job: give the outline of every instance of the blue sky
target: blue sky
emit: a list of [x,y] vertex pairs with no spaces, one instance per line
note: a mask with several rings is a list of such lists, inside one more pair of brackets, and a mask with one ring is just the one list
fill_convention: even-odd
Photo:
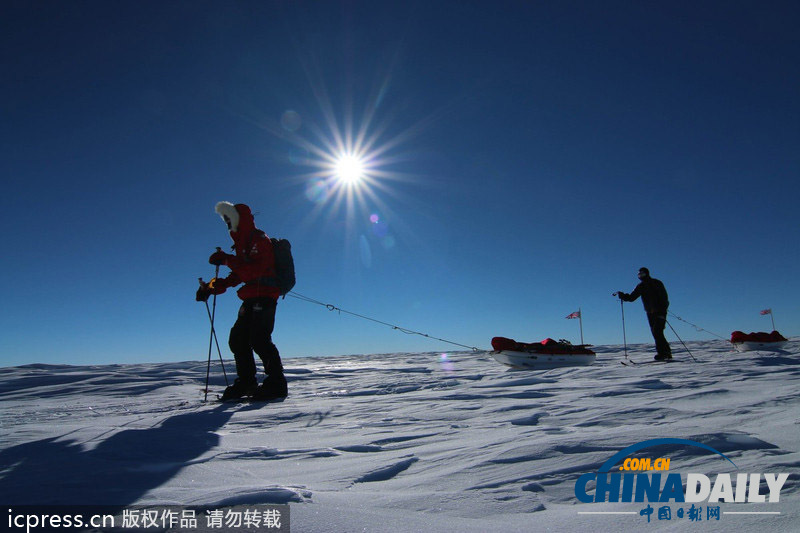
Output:
[[[390,323],[483,349],[496,334],[530,342],[548,337],[579,340],[578,323],[563,317],[581,307],[586,343],[622,343],[621,307],[611,292],[634,289],[638,267],[645,266],[668,286],[674,314],[726,338],[734,330],[771,330],[771,322],[758,311],[772,307],[777,328],[786,335],[799,335],[797,178],[800,167],[799,7],[793,2],[418,2],[6,2],[0,10],[0,48],[2,52],[0,148],[4,211],[0,366],[39,362],[77,364],[206,359],[209,327],[204,307],[193,300],[198,278],[213,275],[207,256],[231,241],[213,207],[220,199],[250,204],[261,230],[292,241],[300,294]],[[288,298],[279,303],[274,339],[284,357],[411,351],[448,351],[456,348]],[[365,151],[365,180],[350,189],[330,178],[330,160],[347,147]],[[625,304],[628,342],[651,342],[641,304]],[[223,348],[240,302],[232,292],[217,299],[217,325]],[[670,321],[684,340],[715,338],[674,319]]]

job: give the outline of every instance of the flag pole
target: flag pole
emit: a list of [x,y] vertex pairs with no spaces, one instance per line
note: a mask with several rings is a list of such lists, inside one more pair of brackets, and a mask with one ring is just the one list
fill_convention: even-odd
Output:
[[583,335],[582,322],[582,313],[580,307],[579,308],[578,314],[580,330],[581,345],[585,344],[584,343]]
[[775,325],[774,322],[774,316],[771,308],[761,310],[760,314],[763,315],[761,316],[769,314],[771,319],[772,325],[772,331],[776,331]]

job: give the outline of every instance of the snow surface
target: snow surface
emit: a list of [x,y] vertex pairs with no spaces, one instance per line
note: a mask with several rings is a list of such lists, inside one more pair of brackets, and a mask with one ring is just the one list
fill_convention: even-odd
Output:
[[[544,371],[514,371],[497,364],[488,353],[434,353],[285,359],[291,396],[284,402],[265,405],[202,403],[207,362],[93,366],[32,365],[0,369],[0,501],[4,505],[38,504],[209,505],[289,503],[294,532],[499,531],[682,531],[691,526],[698,531],[800,531],[800,341],[793,339],[784,353],[735,353],[725,341],[687,343],[698,362],[674,345],[680,363],[624,367],[622,346],[599,347],[595,366]],[[705,443],[730,457],[743,473],[789,472],[779,503],[720,504],[722,511],[778,511],[779,515],[722,515],[719,521],[655,520],[638,515],[644,503],[578,503],[573,490],[579,474],[593,472],[615,453],[639,441],[662,437],[676,437]],[[694,447],[671,452],[671,472],[715,474],[728,471],[720,457]],[[651,345],[628,346],[631,359],[649,360]],[[636,515],[578,515],[579,511],[635,511]],[[225,386],[218,365],[212,369],[214,390]]]

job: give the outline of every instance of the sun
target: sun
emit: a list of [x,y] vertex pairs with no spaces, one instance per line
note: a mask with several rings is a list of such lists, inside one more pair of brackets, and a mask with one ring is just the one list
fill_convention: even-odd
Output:
[[[305,118],[292,109],[284,112],[279,125],[269,120],[258,122],[292,145],[288,154],[289,162],[304,169],[288,178],[304,185],[304,198],[314,205],[308,213],[305,222],[310,228],[318,217],[325,216],[338,225],[343,222],[349,237],[369,221],[371,231],[386,231],[388,219],[394,220],[394,228],[399,227],[399,217],[393,213],[392,206],[395,202],[408,199],[394,184],[406,185],[420,178],[415,174],[399,170],[400,166],[414,160],[414,152],[408,152],[407,142],[418,135],[437,119],[438,113],[413,124],[400,127],[394,120],[398,114],[396,109],[389,108],[384,100],[391,78],[391,72],[385,72],[373,85],[373,92],[357,99],[347,93],[339,106],[333,105],[323,79],[314,77],[316,60],[312,60],[306,71],[320,110],[318,115],[311,113]],[[385,247],[389,248],[391,235],[382,235]],[[364,102],[360,110],[354,101]],[[347,242],[362,242],[357,238]],[[374,215],[379,218],[375,221],[370,220]]]
[[357,156],[350,154],[343,154],[336,160],[334,169],[335,175],[344,185],[355,186],[360,182],[364,176],[365,169],[363,161]]

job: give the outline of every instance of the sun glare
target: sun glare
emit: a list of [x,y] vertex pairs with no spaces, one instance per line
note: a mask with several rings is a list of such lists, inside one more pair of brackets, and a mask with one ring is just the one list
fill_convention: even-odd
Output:
[[348,154],[340,156],[335,165],[335,174],[339,180],[348,185],[356,185],[362,178],[364,174],[364,166],[362,161],[358,157]]
[[[391,205],[404,197],[392,186],[393,182],[408,182],[417,178],[413,174],[396,170],[395,166],[409,161],[409,155],[398,152],[408,140],[420,133],[436,116],[425,118],[416,124],[401,129],[392,122],[397,112],[384,109],[387,104],[383,102],[391,77],[391,71],[387,72],[373,85],[373,92],[365,96],[362,110],[354,109],[354,95],[346,95],[339,112],[330,99],[324,81],[314,77],[315,70],[309,67],[310,82],[320,110],[319,119],[313,114],[305,116],[291,109],[284,111],[279,124],[261,121],[275,131],[276,135],[292,144],[287,156],[290,163],[309,169],[291,177],[305,184],[305,199],[314,204],[304,221],[310,227],[317,217],[324,216],[338,225],[343,221],[350,242],[365,243],[358,251],[365,263],[369,264],[369,239],[376,240],[388,250],[396,244],[394,233],[400,225],[400,217],[392,211]],[[388,220],[394,224],[390,233]]]

